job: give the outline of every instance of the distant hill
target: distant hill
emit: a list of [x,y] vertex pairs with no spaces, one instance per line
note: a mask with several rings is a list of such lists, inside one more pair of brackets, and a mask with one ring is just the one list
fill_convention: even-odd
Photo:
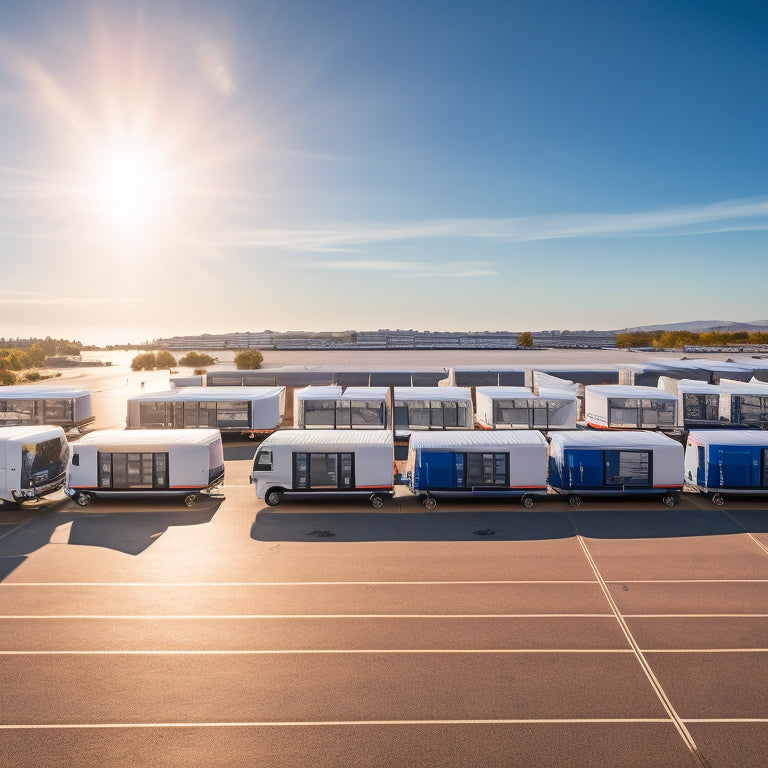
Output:
[[701,332],[714,331],[737,332],[763,332],[768,331],[768,320],[747,323],[730,321],[712,320],[701,320],[668,324],[659,324],[628,328],[617,331],[617,333],[636,332],[645,332],[658,330],[665,331],[684,331]]

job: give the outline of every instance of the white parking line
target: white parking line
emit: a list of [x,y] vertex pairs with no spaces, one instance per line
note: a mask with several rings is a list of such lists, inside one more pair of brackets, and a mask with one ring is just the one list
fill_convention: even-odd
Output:
[[[595,725],[618,724],[671,724],[668,718],[533,718],[529,719],[489,719],[375,720],[295,721],[193,722],[119,723],[58,723],[36,724],[0,724],[0,730],[54,730],[119,729],[186,728],[274,728],[331,727],[408,726],[456,726],[479,725]],[[690,719],[686,718],[683,722],[695,724],[761,724],[768,723],[768,718],[710,718]]]
[[296,619],[300,620],[319,619],[466,619],[527,619],[550,618],[614,618],[613,614],[608,613],[598,614],[587,614],[568,614],[245,614],[143,615],[66,614],[50,615],[31,614],[21,615],[0,615],[0,620],[117,620],[149,620],[153,621],[194,620],[285,620]]
[[633,654],[632,648],[620,649],[397,649],[276,649],[266,650],[262,649],[230,650],[47,650],[43,651],[13,650],[0,651],[0,656],[169,656],[173,655],[186,656],[268,656],[291,655],[406,655],[410,654],[419,655],[439,654],[448,655],[536,654]]
[[406,586],[499,585],[565,585],[596,584],[595,580],[443,580],[439,581],[307,581],[275,582],[1,582],[0,588],[9,587],[141,587],[153,588],[162,587],[174,588],[182,587],[263,587],[324,586],[332,587],[345,586]]

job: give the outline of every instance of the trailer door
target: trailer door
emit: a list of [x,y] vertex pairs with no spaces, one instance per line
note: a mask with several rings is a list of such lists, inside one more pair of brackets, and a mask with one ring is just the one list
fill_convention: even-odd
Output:
[[718,468],[719,486],[725,488],[751,487],[752,451],[749,447],[740,447],[730,446],[718,450],[717,464]]
[[572,450],[566,449],[568,474],[567,483],[570,488],[602,488],[603,476],[603,465],[602,450]]
[[[421,475],[423,479],[423,488],[428,489],[446,489],[463,487],[463,456],[450,451],[421,451]],[[462,457],[460,475],[456,464],[456,457]]]
[[354,488],[354,454],[350,452],[344,453],[316,453],[298,452],[293,454],[293,490],[324,490],[328,491],[339,490],[350,490]]

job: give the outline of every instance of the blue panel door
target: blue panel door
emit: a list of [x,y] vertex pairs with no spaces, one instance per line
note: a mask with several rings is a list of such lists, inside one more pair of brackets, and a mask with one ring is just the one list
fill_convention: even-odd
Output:
[[717,474],[717,486],[725,488],[730,488],[748,487],[759,484],[753,480],[753,462],[759,473],[759,456],[753,448],[728,446],[718,449],[715,458],[715,470]]
[[456,458],[454,452],[435,452],[421,451],[421,475],[423,479],[422,489],[457,488],[456,477]]
[[603,484],[603,452],[599,450],[566,450],[567,459],[566,463],[568,470],[568,487],[575,488],[600,488]]

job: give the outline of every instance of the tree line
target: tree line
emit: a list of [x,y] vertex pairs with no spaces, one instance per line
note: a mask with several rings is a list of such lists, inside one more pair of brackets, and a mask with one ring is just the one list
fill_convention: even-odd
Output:
[[[191,351],[177,361],[175,357],[167,350],[160,350],[156,352],[149,352],[140,354],[134,357],[131,363],[131,367],[133,371],[171,369],[177,366],[199,368],[215,364],[215,359],[209,355],[195,351]],[[234,355],[234,361],[237,369],[244,369],[253,370],[259,368],[263,360],[263,354],[257,350],[244,350]]]
[[684,331],[658,331],[620,333],[615,336],[618,348],[640,347],[669,348],[680,348],[684,346],[714,346],[718,347],[768,344],[768,332],[753,332],[739,331],[735,332],[713,331],[702,332]]

